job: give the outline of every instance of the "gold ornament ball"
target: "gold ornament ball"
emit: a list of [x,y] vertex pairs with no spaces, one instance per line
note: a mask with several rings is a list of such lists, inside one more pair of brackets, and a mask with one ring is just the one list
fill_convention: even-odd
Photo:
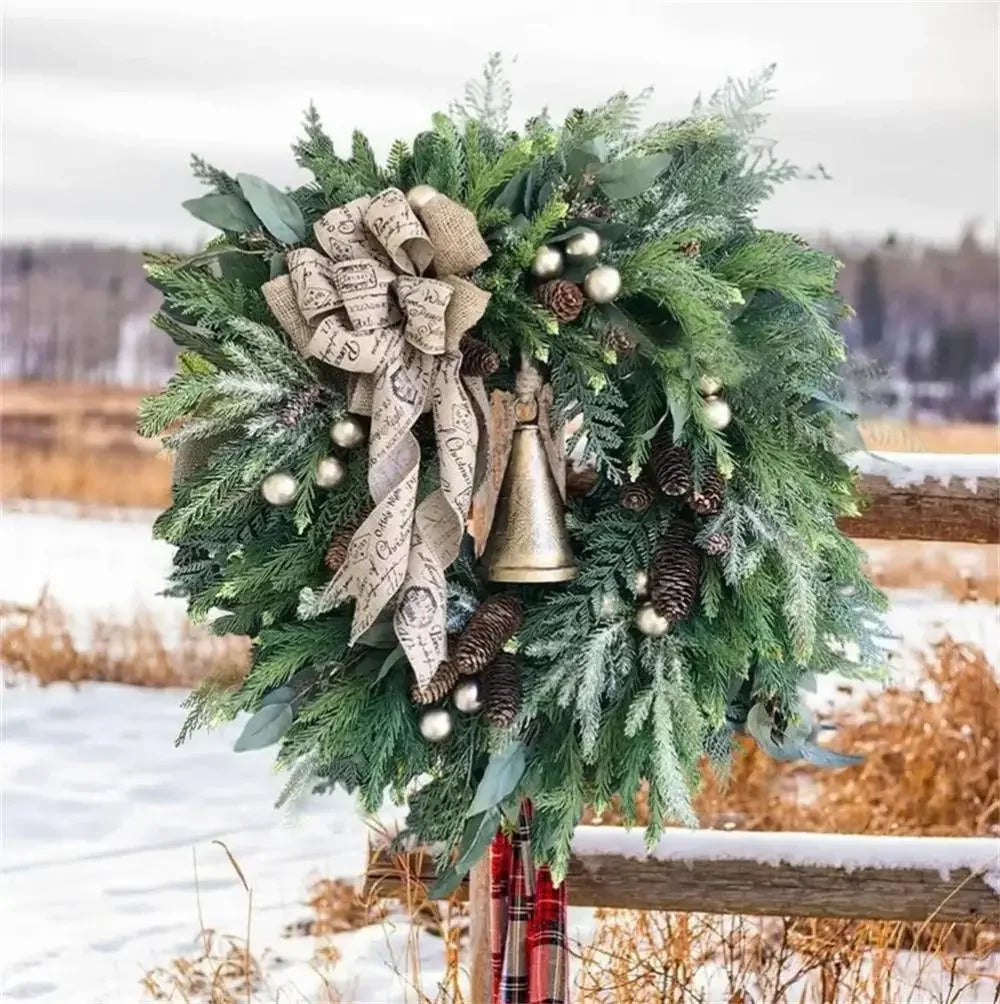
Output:
[[447,710],[438,708],[426,711],[420,716],[419,727],[422,735],[428,742],[441,742],[448,738],[452,730],[452,719],[450,714]]
[[264,479],[261,488],[263,496],[268,503],[275,506],[287,506],[293,502],[298,492],[298,482],[291,474],[284,472],[276,472]]
[[666,618],[657,613],[651,603],[644,603],[636,610],[635,622],[637,629],[644,635],[651,637],[661,637],[669,631],[670,623]]
[[709,427],[717,431],[725,429],[730,423],[732,416],[730,407],[726,401],[721,398],[713,396],[705,399],[704,404],[704,415],[706,423]]
[[418,184],[408,191],[406,197],[411,208],[415,211],[422,209],[430,201],[440,193],[432,186],[425,184]]
[[649,595],[649,577],[646,570],[639,570],[635,573],[634,586],[634,594],[637,598],[644,599]]
[[705,397],[716,396],[722,389],[722,384],[718,379],[713,376],[705,374],[701,376],[698,383],[698,390],[701,395]]
[[613,301],[619,293],[621,288],[621,279],[619,271],[610,265],[599,265],[586,274],[583,283],[583,291],[592,302],[604,304]]
[[321,488],[330,489],[338,487],[344,480],[346,476],[346,467],[337,457],[329,456],[321,459],[317,465],[315,476],[316,485]]
[[599,235],[591,229],[585,229],[570,238],[565,242],[565,253],[568,258],[583,259],[595,257],[601,249],[601,241]]
[[541,246],[536,252],[531,267],[531,274],[540,279],[550,279],[558,277],[563,272],[563,255],[558,249],[548,246]]
[[453,692],[452,698],[456,708],[461,712],[467,714],[472,714],[479,711],[482,706],[482,701],[479,682],[474,678],[466,678],[458,683]]
[[333,422],[330,431],[330,436],[333,443],[338,447],[349,450],[364,444],[366,438],[364,426],[354,416],[346,416]]

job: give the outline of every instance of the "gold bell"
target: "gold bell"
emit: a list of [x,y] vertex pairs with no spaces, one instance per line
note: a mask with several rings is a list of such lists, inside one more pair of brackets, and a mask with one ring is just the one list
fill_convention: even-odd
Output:
[[518,425],[513,431],[510,454],[499,495],[497,507],[483,557],[488,580],[496,582],[521,583],[544,583],[565,581],[575,577],[576,569],[565,523],[563,503],[544,448],[540,429],[536,422]]

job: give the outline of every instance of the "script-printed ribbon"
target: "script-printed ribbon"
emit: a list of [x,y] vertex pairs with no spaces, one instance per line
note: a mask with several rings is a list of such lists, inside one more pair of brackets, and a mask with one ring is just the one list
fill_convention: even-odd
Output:
[[[373,197],[362,197],[330,211],[313,226],[321,252],[303,247],[287,254],[288,274],[269,281],[262,290],[274,315],[300,351],[349,373],[348,406],[352,412],[371,416],[368,485],[375,507],[352,537],[346,561],[328,585],[323,597],[337,603],[352,597],[356,602],[350,643],[354,644],[395,598],[393,628],[421,686],[428,682],[447,655],[445,570],[458,555],[473,494],[477,455],[486,445],[488,404],[482,379],[461,376],[460,338],[481,319],[490,295],[463,278],[490,256],[470,211],[438,194],[415,213],[400,190],[388,189]],[[433,414],[440,486],[416,505],[421,453],[412,426],[428,408]]]

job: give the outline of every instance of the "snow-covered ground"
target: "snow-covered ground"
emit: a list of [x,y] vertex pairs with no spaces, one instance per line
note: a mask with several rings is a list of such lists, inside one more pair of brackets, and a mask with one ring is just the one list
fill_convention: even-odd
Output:
[[[174,748],[183,694],[102,684],[37,686],[23,683],[1,690],[2,710],[0,943],[1,999],[49,1004],[134,1004],[145,999],[139,982],[145,970],[196,951],[200,921],[220,934],[243,935],[247,921],[247,897],[218,839],[233,853],[253,890],[251,949],[269,954],[264,1001],[321,1002],[322,977],[311,966],[312,938],[283,938],[283,927],[309,915],[303,904],[310,880],[323,877],[359,878],[365,865],[366,827],[348,796],[314,798],[289,819],[271,808],[283,781],[270,770],[273,749],[235,755],[230,750],[238,724]],[[35,513],[7,513],[0,521],[0,602],[32,604],[44,589],[71,613],[81,634],[92,617],[131,619],[138,608],[153,612],[167,637],[184,616],[180,603],[156,597],[169,565],[169,548],[150,540],[148,522],[81,520]],[[331,975],[347,1001],[385,1003],[417,999],[406,979],[408,924],[399,919],[336,937],[341,957]],[[903,663],[944,633],[980,646],[996,660],[1000,639],[996,607],[929,598],[926,593],[903,591],[895,595],[891,623],[903,640]],[[440,940],[421,934],[422,986],[433,989],[444,964]],[[574,934],[585,935],[590,920],[587,911],[573,911]]]

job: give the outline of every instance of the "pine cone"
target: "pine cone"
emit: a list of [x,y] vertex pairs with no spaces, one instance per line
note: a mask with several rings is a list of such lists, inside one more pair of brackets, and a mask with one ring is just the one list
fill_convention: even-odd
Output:
[[440,663],[438,668],[434,675],[422,689],[414,678],[411,684],[410,696],[414,703],[421,705],[432,704],[442,700],[449,695],[457,682],[460,674],[453,662],[445,661]]
[[700,490],[692,490],[688,498],[688,503],[693,510],[700,515],[712,515],[718,513],[721,509],[725,498],[726,482],[718,470],[713,469],[702,477]]
[[485,718],[495,727],[506,728],[513,724],[520,710],[521,698],[521,691],[519,665],[515,654],[501,652],[490,664],[483,677],[483,705]]
[[595,199],[580,198],[574,201],[569,214],[575,218],[601,220],[608,220],[612,214],[612,210],[610,206]]
[[712,534],[708,537],[703,545],[703,549],[708,556],[717,557],[722,557],[730,553],[731,547],[731,541],[729,537],[726,533],[720,531]]
[[333,536],[324,557],[324,563],[329,570],[336,575],[346,560],[348,549],[354,534],[360,524],[359,522],[352,522],[346,525]]
[[538,287],[536,295],[540,303],[554,315],[559,322],[568,323],[577,319],[581,312],[584,304],[584,295],[579,286],[567,280],[561,279],[556,279],[545,283]]
[[497,353],[483,342],[467,334],[460,341],[459,349],[462,355],[460,372],[462,376],[479,377],[488,376],[496,372],[500,366],[500,359]]
[[700,241],[696,239],[693,239],[680,246],[680,251],[688,257],[696,257],[700,254],[701,248]]
[[701,553],[693,544],[694,531],[692,525],[678,521],[671,524],[658,543],[652,559],[649,576],[650,599],[656,612],[673,623],[686,617],[693,609],[699,586]]
[[317,384],[296,391],[284,404],[277,417],[279,422],[286,427],[291,428],[297,425],[316,405],[323,392],[323,388]]
[[618,355],[624,355],[630,353],[635,348],[635,344],[625,330],[625,329],[618,326],[609,326],[602,334],[602,345],[606,350],[610,350],[614,352]]
[[507,642],[520,627],[523,616],[523,608],[520,600],[512,594],[498,594],[487,598],[473,613],[454,647],[454,662],[459,672],[468,675],[476,673],[494,660]]
[[692,468],[690,451],[686,447],[674,445],[668,435],[661,435],[654,440],[650,455],[650,464],[657,483],[664,494],[671,496],[681,496],[687,494],[691,487],[691,472]]
[[655,489],[652,483],[644,476],[637,481],[625,484],[621,488],[619,494],[619,504],[624,508],[639,513],[647,511],[653,503],[655,496]]

